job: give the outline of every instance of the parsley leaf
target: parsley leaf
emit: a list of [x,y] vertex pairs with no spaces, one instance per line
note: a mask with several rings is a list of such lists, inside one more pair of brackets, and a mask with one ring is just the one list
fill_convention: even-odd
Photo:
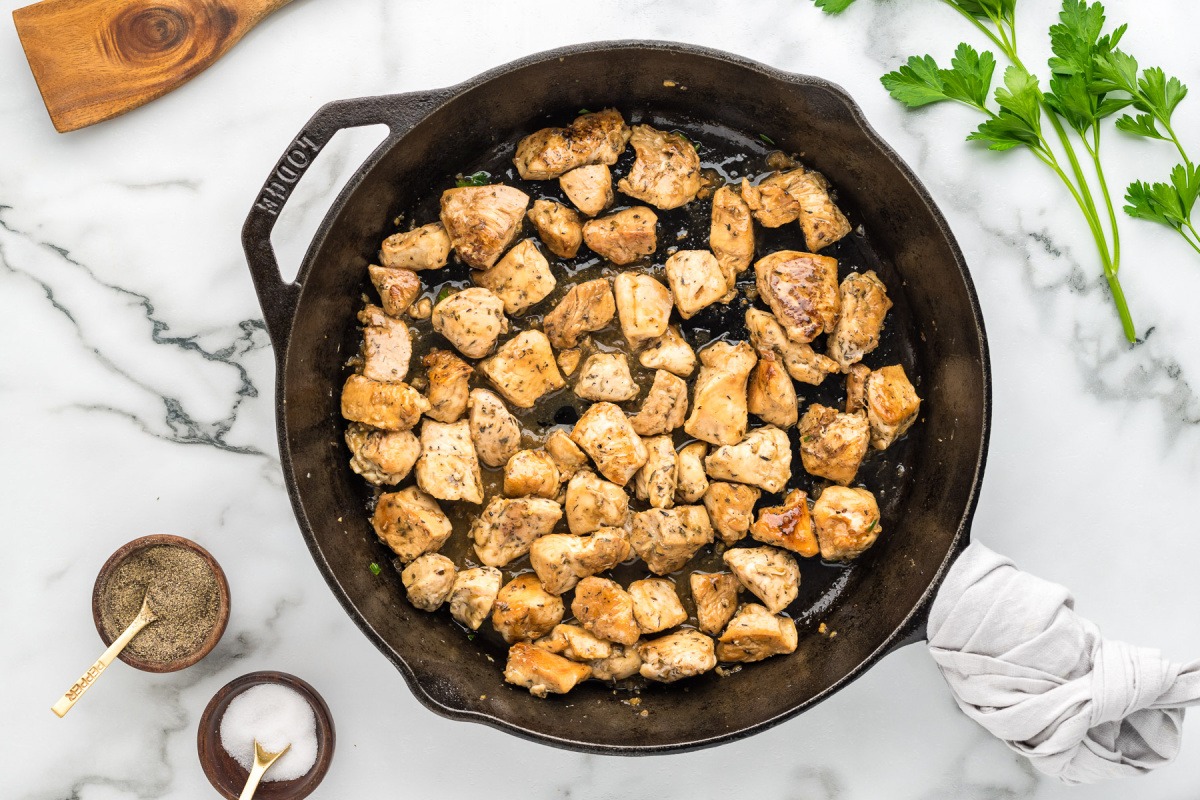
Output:
[[1051,69],[1050,92],[1045,95],[1046,104],[1081,134],[1094,127],[1099,120],[1126,107],[1131,101],[1125,98],[1116,99],[1107,97],[1107,89],[1097,78],[1099,60],[1111,54],[1126,30],[1126,26],[1120,26],[1111,34],[1101,36],[1105,21],[1104,8],[1099,2],[1089,5],[1083,0],[1065,0],[1057,23],[1050,28],[1052,56],[1048,62]]
[[1157,222],[1179,230],[1185,225],[1190,225],[1190,217],[1200,191],[1200,169],[1190,164],[1179,164],[1172,171],[1169,183],[1158,182],[1151,184],[1139,181],[1132,184],[1127,188],[1125,212],[1136,218]]
[[1010,20],[1015,12],[1016,0],[947,0],[948,3],[973,16],[986,19],[999,19]]
[[953,100],[986,111],[986,101],[990,90],[996,62],[991,52],[979,53],[969,45],[964,43],[959,45],[952,60],[950,69],[941,69],[931,55],[910,57],[905,65],[880,79],[893,98],[913,108],[947,100]]
[[966,138],[970,140],[985,142],[990,149],[1001,151],[1020,146],[1027,146],[1036,150],[1042,149],[1041,116],[1041,92],[1036,78],[1021,67],[1011,66],[1006,71],[1004,77],[1005,86],[997,88],[995,98],[1001,110],[998,115],[986,121]]
[[1122,131],[1136,135],[1164,139],[1154,121],[1169,127],[1174,110],[1187,95],[1188,89],[1178,78],[1170,77],[1159,67],[1148,67],[1138,75],[1138,62],[1134,57],[1119,50],[1114,50],[1110,53],[1099,55],[1096,60],[1096,80],[1098,87],[1108,91],[1120,91],[1129,95],[1129,104],[1145,114],[1134,116],[1124,115],[1117,122],[1117,127]]
[[855,0],[815,0],[816,7],[830,14],[836,14],[842,12],[852,4]]
[[1130,134],[1162,140],[1167,140],[1158,130],[1155,123],[1154,117],[1148,114],[1139,114],[1135,116],[1125,114],[1116,121],[1115,125],[1117,129]]
[[460,188],[472,186],[487,186],[492,175],[485,171],[479,171],[472,174],[459,176],[456,182],[456,186]]
[[927,55],[923,57],[911,56],[905,65],[881,78],[881,82],[892,97],[907,106],[913,108],[948,100],[940,69],[932,56]]

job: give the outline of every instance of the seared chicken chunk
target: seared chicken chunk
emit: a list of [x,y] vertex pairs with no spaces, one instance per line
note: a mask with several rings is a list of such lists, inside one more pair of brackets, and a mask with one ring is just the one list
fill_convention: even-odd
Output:
[[345,440],[352,454],[350,465],[353,471],[374,485],[397,484],[408,475],[420,454],[419,439],[410,431],[380,431],[358,423],[351,423],[346,429]]
[[797,489],[789,492],[782,505],[763,508],[759,510],[758,517],[749,530],[750,536],[758,541],[784,548],[805,557],[815,556],[819,550],[805,492]]
[[824,355],[815,352],[809,344],[796,342],[788,338],[778,320],[770,313],[751,308],[747,310],[745,318],[752,345],[762,358],[766,352],[774,353],[794,380],[814,385],[820,385],[827,375],[838,372],[840,368],[836,362]]
[[716,636],[723,629],[735,613],[740,585],[736,577],[729,572],[713,573],[693,572],[690,576],[690,587],[696,609],[699,630]]
[[683,424],[686,417],[688,404],[686,383],[678,377],[660,368],[656,373],[652,384],[639,412],[629,418],[635,432],[642,436],[668,434]]
[[456,620],[472,630],[478,630],[481,625],[491,612],[502,583],[502,574],[498,569],[488,566],[462,570],[457,573],[449,599],[451,615]]
[[678,479],[677,457],[671,436],[655,436],[643,440],[649,455],[646,463],[636,475],[635,490],[638,499],[647,500],[653,508],[668,508],[674,506],[674,497]]
[[731,287],[721,269],[715,256],[708,251],[692,250],[681,250],[668,257],[665,264],[665,270],[675,305],[684,319],[689,319],[702,309],[726,298]]
[[478,369],[510,403],[521,408],[530,408],[542,396],[565,386],[565,382],[557,367],[553,351],[545,334],[535,330],[527,330],[518,334],[501,345],[493,356],[479,363]]
[[512,456],[505,465],[503,480],[503,493],[509,497],[536,496],[551,499],[557,497],[560,486],[560,477],[555,463],[552,457],[543,450],[521,450]]
[[556,359],[561,373],[567,377],[572,376],[578,368],[582,357],[582,352],[580,348],[569,348],[560,351]]
[[901,365],[891,365],[872,372],[866,379],[865,394],[867,415],[871,430],[871,444],[877,449],[885,449],[901,436],[908,431],[916,419],[921,401]]
[[616,265],[628,265],[654,253],[657,247],[657,215],[649,208],[638,206],[588,221],[583,226],[583,240],[591,250]]
[[469,400],[469,379],[474,370],[470,365],[449,351],[435,348],[422,358],[422,364],[426,367],[428,382],[427,397],[432,407],[425,414],[435,420],[446,423],[454,422],[460,419],[466,411]]
[[560,187],[564,193],[580,212],[589,217],[593,217],[612,205],[614,198],[612,179],[609,167],[603,164],[596,164],[577,168],[561,176],[559,180]]
[[703,442],[692,442],[679,450],[677,454],[678,478],[675,494],[676,502],[690,504],[699,503],[710,486],[703,465],[703,460],[707,452],[707,444]]
[[726,545],[731,545],[745,537],[753,520],[753,509],[761,495],[761,490],[743,484],[712,481],[708,486],[703,498],[704,505],[717,534]]
[[678,596],[673,582],[664,578],[650,578],[632,582],[627,589],[633,601],[635,618],[643,634],[653,634],[676,626],[686,621],[688,616]]
[[572,440],[592,459],[601,475],[619,486],[624,486],[647,460],[648,454],[640,438],[634,431],[628,419],[619,407],[609,402],[596,402],[588,408],[575,425],[570,435]]
[[582,579],[575,588],[575,594],[570,608],[576,618],[588,631],[601,638],[626,645],[633,645],[640,638],[640,630],[634,616],[632,597],[613,580],[590,576]]
[[759,293],[783,327],[788,338],[796,342],[809,343],[820,334],[833,331],[838,319],[841,302],[837,282],[837,261],[832,258],[794,251],[785,250],[773,253],[757,261],[755,265],[756,283]]
[[551,200],[536,200],[527,215],[543,244],[553,253],[561,258],[570,259],[576,256],[583,240],[582,221],[575,210]]
[[634,125],[630,141],[636,152],[636,159],[628,175],[618,182],[618,189],[625,194],[664,210],[678,208],[694,199],[701,186],[700,161],[694,145],[681,134],[664,132],[645,125]]
[[492,625],[508,644],[523,640],[532,640],[544,636],[560,623],[565,612],[563,601],[557,596],[550,594],[543,589],[536,575],[526,573],[516,577],[500,589],[493,606]]
[[481,472],[471,436],[469,422],[465,420],[448,424],[427,420],[422,423],[420,436],[422,453],[415,466],[416,481],[422,490],[439,499],[448,500],[461,500],[478,504],[483,502],[483,494]]
[[506,682],[528,689],[532,695],[543,699],[548,693],[565,694],[593,673],[588,665],[577,663],[526,642],[517,642],[510,647],[504,674]]
[[748,343],[740,342],[735,345],[720,340],[699,352],[702,366],[694,387],[692,412],[683,428],[689,435],[713,444],[728,445],[741,441],[747,430],[747,381],[758,358]]
[[833,561],[849,560],[857,557],[873,545],[881,532],[880,514],[876,500],[872,493],[865,489],[830,486],[824,490],[814,505],[813,516],[822,558]]
[[562,507],[555,501],[537,497],[525,497],[513,499],[493,496],[484,510],[471,524],[470,533],[477,556],[484,565],[502,567],[528,553],[531,545],[537,538],[549,534],[562,516]]
[[552,311],[546,314],[543,323],[543,329],[552,345],[561,349],[575,347],[583,334],[603,329],[611,320],[617,310],[611,286],[606,278],[599,278],[572,286]]
[[870,369],[860,362],[850,366],[846,375],[846,399],[845,414],[866,414],[866,388],[867,380],[871,373]]
[[801,210],[799,202],[788,192],[791,181],[789,173],[774,172],[754,187],[747,178],[743,178],[741,185],[741,195],[757,221],[766,228],[776,228],[798,219]]
[[521,433],[519,424],[514,416],[509,412],[500,398],[488,390],[474,388],[469,395],[470,416],[469,423],[471,435],[479,460],[490,467],[501,467],[520,449]]
[[640,390],[637,384],[633,381],[626,356],[622,353],[595,353],[585,360],[573,389],[576,395],[583,399],[597,401],[624,402],[637,396]]
[[759,604],[746,604],[740,608],[718,640],[716,651],[719,660],[725,662],[755,662],[777,654],[787,654],[795,651],[799,639],[794,620],[786,617],[776,616]]
[[886,293],[886,288],[873,271],[862,273],[852,273],[843,280],[840,287],[841,314],[829,338],[827,350],[829,357],[846,369],[877,347],[887,311],[893,306]]
[[532,238],[526,238],[516,245],[490,269],[472,272],[472,279],[477,285],[490,290],[502,300],[507,315],[521,315],[548,296],[556,286],[556,281],[551,272],[547,260],[538,249]]
[[436,304],[432,312],[432,328],[444,336],[459,352],[470,358],[481,358],[492,351],[500,335],[508,331],[508,321],[504,314],[504,302],[491,290],[480,287],[473,287],[453,294]]
[[545,589],[553,594],[561,594],[575,587],[581,579],[611,569],[629,557],[631,550],[625,530],[615,527],[604,527],[587,536],[552,534],[540,537],[533,542],[530,549],[530,563]]
[[673,509],[651,509],[634,514],[630,539],[633,550],[644,560],[651,571],[658,575],[664,575],[681,569],[701,547],[713,541],[714,536],[705,511],[701,506],[681,506]]
[[643,662],[638,672],[647,679],[668,683],[701,674],[715,668],[717,661],[713,640],[696,630],[683,630],[640,644],[638,650]]
[[374,529],[379,538],[393,550],[401,562],[408,563],[424,554],[437,551],[449,537],[452,531],[451,522],[433,498],[413,485],[397,492],[380,494],[372,520]]
[[481,270],[491,268],[519,233],[530,197],[518,189],[503,185],[456,187],[446,190],[441,197],[441,219],[454,249],[462,261],[472,268]]
[[401,320],[388,316],[379,306],[367,305],[358,315],[359,322],[364,326],[362,351],[363,357],[362,375],[370,380],[394,382],[404,381],[408,374],[412,352],[412,341],[407,325]]
[[791,478],[791,447],[785,432],[773,426],[768,425],[751,431],[737,445],[722,445],[706,458],[705,467],[710,478],[749,484],[773,493],[781,491]]
[[668,323],[672,306],[672,299],[669,290],[658,281],[648,275],[626,272],[617,276],[614,282],[614,292],[622,333],[632,349],[637,349],[642,345],[663,336],[668,330]]
[[753,261],[755,242],[751,212],[744,199],[734,187],[724,186],[716,190],[712,200],[712,216],[709,245],[716,258],[727,285],[732,290],[739,274],[747,269]]
[[800,579],[800,572],[796,560],[783,550],[771,547],[733,548],[724,552],[723,559],[743,586],[760,599],[773,615],[782,611],[797,598]]
[[587,662],[609,658],[612,653],[612,644],[595,636],[582,627],[568,624],[560,624],[555,626],[550,633],[534,642],[534,646],[576,662]]
[[849,484],[854,478],[868,448],[870,438],[869,421],[861,414],[844,414],[835,409],[813,403],[807,410],[799,425],[801,458],[805,470],[812,475],[823,477],[843,485]]
[[614,109],[606,109],[599,112],[580,114],[566,128],[544,128],[525,137],[518,143],[513,161],[521,178],[528,180],[550,180],[580,167],[595,164],[614,165],[630,139],[631,132],[620,113]]
[[568,481],[581,469],[587,465],[587,457],[570,438],[564,430],[556,429],[550,433],[545,442],[544,448],[554,461],[558,470],[560,481]]
[[841,239],[851,231],[851,224],[830,197],[828,181],[818,172],[799,169],[800,175],[789,184],[789,193],[800,205],[799,221],[804,234],[808,250],[815,253]]
[[764,421],[782,428],[787,428],[796,424],[799,416],[797,396],[791,379],[773,352],[759,353],[759,359],[750,377],[747,390],[747,410]]
[[380,296],[381,305],[386,314],[398,318],[402,316],[416,300],[421,291],[420,278],[410,270],[371,265],[368,269],[370,278]]
[[648,369],[662,369],[684,378],[689,377],[695,369],[696,359],[694,351],[681,334],[678,326],[670,325],[662,336],[650,341],[647,347],[639,354],[639,362]]
[[441,554],[429,553],[416,559],[402,571],[401,577],[409,602],[419,609],[430,612],[436,611],[450,596],[457,572],[453,561]]
[[590,662],[592,669],[592,677],[598,680],[623,680],[638,674],[642,663],[637,647],[612,643],[610,655],[606,658]]
[[588,469],[579,469],[570,480],[567,487],[565,501],[568,526],[572,533],[579,534],[588,533],[604,527],[623,527],[628,517],[628,495],[620,486],[600,478]]
[[451,245],[451,241],[443,224],[438,221],[417,228],[411,231],[393,234],[382,242],[379,258],[383,267],[413,271],[439,269],[447,264]]
[[358,374],[348,376],[341,395],[341,414],[347,420],[359,422],[374,428],[391,431],[410,430],[420,419],[422,414],[430,409],[430,405],[426,398],[406,383],[375,381]]

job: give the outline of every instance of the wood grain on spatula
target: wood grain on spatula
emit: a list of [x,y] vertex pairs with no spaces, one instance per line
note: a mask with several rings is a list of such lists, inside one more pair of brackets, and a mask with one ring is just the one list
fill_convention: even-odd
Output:
[[40,91],[55,128],[63,133],[114,117],[157,98],[183,84],[217,60],[261,20],[291,0],[47,0],[12,12],[17,30]]

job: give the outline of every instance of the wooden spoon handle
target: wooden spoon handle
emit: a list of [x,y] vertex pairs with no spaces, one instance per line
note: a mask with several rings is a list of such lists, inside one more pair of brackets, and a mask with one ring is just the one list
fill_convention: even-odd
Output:
[[154,615],[141,613],[126,629],[104,652],[72,687],[53,705],[51,710],[60,718],[64,717],[77,701],[129,643],[145,626],[154,620]]

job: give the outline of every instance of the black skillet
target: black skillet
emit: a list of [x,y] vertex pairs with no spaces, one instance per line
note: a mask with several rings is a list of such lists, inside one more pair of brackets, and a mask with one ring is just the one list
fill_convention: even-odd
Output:
[[[611,42],[575,46],[532,56],[444,90],[332,102],[318,111],[288,148],[268,179],[243,229],[243,244],[277,356],[277,424],[283,472],[304,539],[331,588],[359,627],[399,669],[420,701],[441,715],[480,722],[556,746],[601,753],[642,754],[700,748],[747,736],[795,715],[836,692],[893,649],[923,639],[928,608],[945,571],[965,546],[985,461],[990,418],[990,371],[981,314],[966,264],[947,224],[915,176],[869,126],[843,90],[817,78],[788,74],[726,53],[668,42]],[[369,488],[348,468],[338,398],[348,359],[358,351],[354,315],[367,291],[366,268],[401,214],[422,223],[437,218],[430,201],[458,175],[483,168],[507,183],[506,162],[518,137],[549,124],[563,124],[581,109],[612,106],[633,119],[683,131],[711,161],[741,151],[747,159],[724,169],[750,175],[765,170],[764,157],[773,148],[797,154],[829,178],[857,231],[830,251],[845,271],[876,269],[895,302],[881,348],[866,360],[873,367],[902,362],[924,399],[920,422],[901,444],[868,460],[859,479],[881,497],[883,536],[864,558],[848,570],[806,561],[802,594],[790,610],[799,621],[800,643],[794,655],[764,661],[723,677],[713,673],[672,686],[646,686],[635,709],[605,685],[589,681],[565,697],[542,701],[502,682],[503,649],[492,640],[465,636],[443,612],[430,615],[410,607],[394,569],[374,576],[367,565],[389,559],[368,524]],[[381,123],[391,132],[347,183],[313,238],[295,284],[282,282],[269,237],[279,211],[323,145],[340,129]],[[697,343],[723,334],[742,339],[739,308],[694,319],[690,334]],[[705,247],[703,229],[683,210],[663,214],[659,237],[686,230],[679,247]],[[820,389],[802,392],[807,400],[840,403],[841,380],[831,379]],[[766,250],[795,244],[786,231],[765,237]],[[452,271],[422,276],[426,283],[464,278]],[[794,485],[813,491],[817,487],[798,469]],[[563,270],[596,268],[583,257]],[[554,195],[553,181],[536,193]]]

